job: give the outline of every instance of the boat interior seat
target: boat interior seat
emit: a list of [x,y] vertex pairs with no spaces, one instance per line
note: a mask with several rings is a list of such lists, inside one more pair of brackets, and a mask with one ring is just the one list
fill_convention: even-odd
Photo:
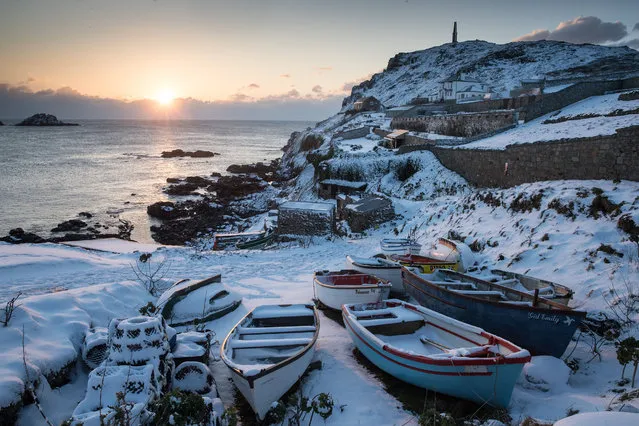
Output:
[[373,334],[377,334],[389,336],[391,335],[410,334],[423,327],[426,323],[423,316],[410,310],[399,307],[379,310],[373,310],[357,312],[358,322]]
[[295,346],[304,346],[309,344],[314,339],[310,338],[284,338],[280,339],[242,340],[233,339],[229,342],[229,346],[233,349],[240,349],[257,348],[272,347]]
[[310,325],[308,326],[285,326],[263,327],[238,327],[238,333],[241,335],[272,334],[287,333],[294,333],[311,332],[315,332],[316,326]]

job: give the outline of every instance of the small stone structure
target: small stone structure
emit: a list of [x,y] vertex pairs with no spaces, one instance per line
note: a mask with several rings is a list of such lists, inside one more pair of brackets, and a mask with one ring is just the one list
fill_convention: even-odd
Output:
[[279,206],[278,223],[278,233],[286,235],[328,235],[333,233],[335,226],[335,204],[326,202],[303,202],[285,202]]
[[321,198],[328,199],[334,199],[339,193],[350,194],[360,192],[365,190],[367,186],[367,182],[351,181],[336,179],[326,179],[319,182],[318,194]]
[[333,137],[333,139],[341,138],[346,140],[349,139],[354,139],[363,137],[367,136],[370,132],[370,128],[366,126],[357,128],[346,130],[336,133]]
[[381,102],[376,98],[372,96],[368,96],[360,99],[356,101],[353,105],[353,109],[357,112],[371,111],[375,112],[379,111],[383,109]]
[[347,221],[352,231],[359,233],[376,225],[390,220],[394,218],[395,214],[392,202],[388,199],[367,194],[360,196],[353,196],[340,194],[337,199],[338,205],[338,218]]

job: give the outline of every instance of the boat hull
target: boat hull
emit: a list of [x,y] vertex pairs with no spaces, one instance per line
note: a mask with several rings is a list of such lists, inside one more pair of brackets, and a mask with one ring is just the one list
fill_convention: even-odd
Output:
[[322,304],[331,309],[340,310],[343,304],[375,303],[389,298],[391,285],[334,286],[324,285],[315,280],[314,285],[315,296]]
[[581,321],[585,316],[585,312],[579,311],[558,311],[525,306],[520,306],[504,303],[492,302],[452,292],[430,283],[425,279],[404,268],[401,273],[406,293],[416,299],[420,305],[469,324],[475,325],[523,347],[528,350],[534,355],[549,355],[557,357],[561,357]]
[[405,292],[402,281],[401,274],[401,266],[389,266],[380,264],[379,266],[371,266],[362,264],[353,259],[349,256],[347,256],[346,265],[348,269],[352,269],[361,272],[361,273],[373,275],[379,278],[387,281],[391,283],[391,293],[396,294],[404,294]]
[[389,352],[375,342],[370,340],[362,333],[358,332],[358,326],[345,315],[343,315],[345,326],[356,347],[365,357],[383,371],[401,380],[419,387],[456,397],[474,401],[481,404],[486,403],[496,407],[508,407],[514,385],[520,374],[524,363],[514,364],[488,365],[465,365],[455,366],[453,361],[448,365],[432,365],[417,361],[405,356],[399,356]]
[[315,344],[311,349],[307,351],[299,358],[270,374],[265,375],[254,380],[249,377],[247,378],[231,368],[231,376],[235,385],[245,398],[260,420],[264,418],[274,402],[278,401],[302,376],[308,367],[315,353]]

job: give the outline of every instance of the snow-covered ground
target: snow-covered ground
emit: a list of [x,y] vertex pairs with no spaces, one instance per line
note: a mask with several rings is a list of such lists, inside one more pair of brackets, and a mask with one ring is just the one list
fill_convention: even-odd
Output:
[[[639,106],[639,100],[623,101],[619,100],[619,93],[591,97],[571,105],[561,110],[550,113],[497,135],[460,146],[459,149],[503,149],[508,145],[550,141],[566,138],[580,138],[614,134],[617,129],[639,125],[639,114],[635,113]],[[636,111],[632,114],[615,116],[605,116],[616,111]],[[579,118],[579,115],[592,114],[598,116],[587,118]],[[568,119],[567,121],[543,123],[548,120],[561,120]]]
[[[211,252],[188,248],[170,247],[157,250],[153,256],[171,262],[167,279],[202,278],[221,272],[224,283],[243,297],[242,307],[209,325],[220,342],[236,322],[252,308],[262,304],[307,303],[313,298],[312,277],[314,270],[343,268],[346,255],[368,256],[378,252],[380,238],[411,233],[427,248],[431,242],[453,230],[483,249],[475,254],[480,266],[506,268],[565,284],[575,290],[574,305],[586,310],[610,312],[611,285],[624,292],[624,283],[639,281],[637,247],[616,224],[621,214],[627,214],[639,223],[639,186],[636,182],[582,181],[540,182],[503,190],[472,191],[461,177],[440,166],[428,152],[410,154],[423,168],[403,183],[390,173],[371,176],[381,192],[400,197],[393,200],[401,218],[355,238],[314,238],[310,244],[284,243],[272,250]],[[61,286],[75,290],[25,297],[8,327],[0,328],[0,402],[7,403],[22,387],[23,372],[21,338],[24,324],[26,357],[33,375],[65,364],[76,355],[85,329],[90,326],[105,326],[110,318],[134,315],[151,298],[139,285],[127,280],[135,278],[131,266],[139,254],[126,252],[118,242],[111,250],[106,242],[102,252],[61,245],[0,245],[0,274],[3,278],[3,300],[20,289],[28,294],[55,291]],[[622,374],[611,343],[601,349],[601,360],[592,359],[588,338],[582,336],[574,349],[572,343],[565,354],[579,367],[573,374],[562,361],[548,357],[535,357],[518,381],[508,411],[516,425],[529,416],[552,422],[575,411],[589,412],[620,409],[618,389],[629,389],[616,384]],[[306,396],[324,392],[332,394],[336,408],[326,425],[355,425],[360,424],[403,425],[417,424],[417,414],[407,409],[367,367],[363,366],[353,354],[353,345],[343,327],[323,312],[316,358],[322,361],[322,369],[311,372],[300,387]],[[86,388],[86,371],[78,366],[70,384],[56,390],[40,389],[44,407],[57,422],[69,416]],[[600,191],[612,202],[620,205],[619,214],[589,216],[590,205]],[[214,361],[212,368],[217,375],[224,403],[234,404],[233,387],[221,374],[225,368]],[[526,212],[508,208],[521,193],[526,197],[541,194],[537,206]],[[20,425],[43,424],[32,404],[22,410]],[[555,200],[571,207],[562,214],[548,205]],[[639,334],[636,326],[627,328],[623,337]],[[598,250],[605,244],[624,257]],[[626,410],[639,406],[637,400],[625,401]],[[313,424],[324,424],[315,418]]]

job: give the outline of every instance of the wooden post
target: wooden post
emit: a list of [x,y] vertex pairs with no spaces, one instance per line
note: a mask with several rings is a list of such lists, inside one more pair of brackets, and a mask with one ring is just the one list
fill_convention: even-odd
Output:
[[535,307],[536,307],[538,303],[539,293],[539,289],[535,287],[533,301],[532,306]]

